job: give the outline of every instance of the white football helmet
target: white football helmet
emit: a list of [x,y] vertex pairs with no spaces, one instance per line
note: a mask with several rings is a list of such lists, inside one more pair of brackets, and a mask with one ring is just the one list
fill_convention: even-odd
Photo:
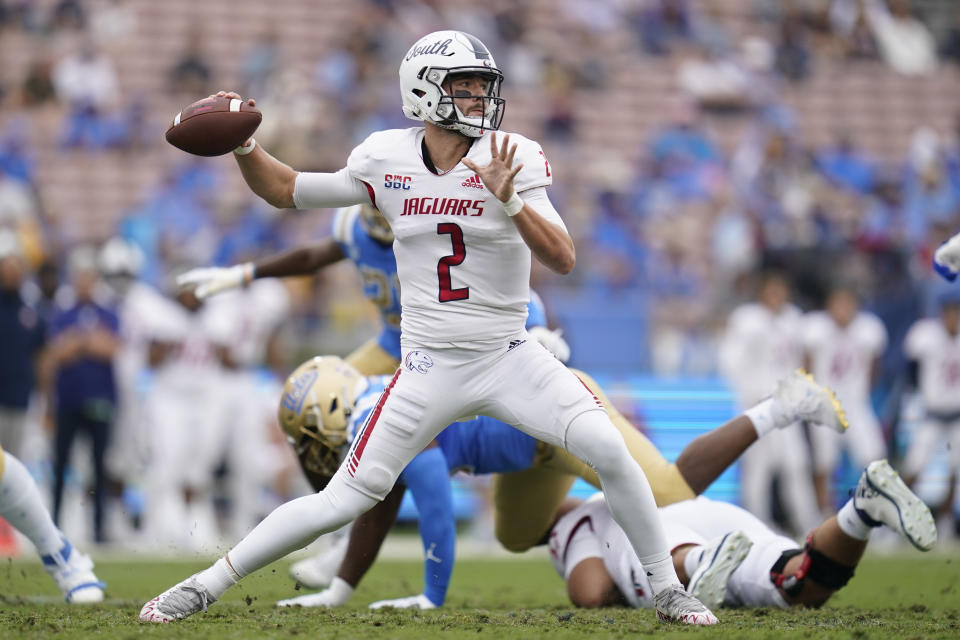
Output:
[[134,277],[139,275],[144,265],[145,259],[143,251],[133,242],[119,236],[111,237],[103,246],[98,256],[99,269],[106,275],[122,274]]
[[286,380],[278,409],[278,420],[304,464],[311,472],[331,477],[338,467],[349,446],[348,422],[353,410],[357,395],[362,392],[365,379],[355,367],[335,356],[313,357],[299,366]]
[[[399,73],[404,114],[411,119],[430,122],[443,128],[457,131],[469,137],[478,137],[488,130],[498,130],[504,114],[505,100],[499,96],[503,76],[486,46],[476,37],[463,32],[448,30],[428,34],[414,44],[401,62]],[[461,112],[443,86],[448,76],[458,74],[479,75],[488,80],[486,94],[482,97],[483,116],[466,116]]]

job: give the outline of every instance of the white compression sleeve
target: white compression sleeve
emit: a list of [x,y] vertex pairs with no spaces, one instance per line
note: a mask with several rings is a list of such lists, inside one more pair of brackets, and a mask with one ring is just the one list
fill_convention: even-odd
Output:
[[334,173],[322,173],[302,172],[297,175],[294,188],[293,199],[296,207],[300,209],[335,207],[371,203],[371,194],[364,182],[353,177],[346,167]]

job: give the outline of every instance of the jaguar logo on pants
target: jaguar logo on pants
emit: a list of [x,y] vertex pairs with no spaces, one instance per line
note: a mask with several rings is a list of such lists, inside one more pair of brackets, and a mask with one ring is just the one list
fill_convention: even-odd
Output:
[[432,358],[426,353],[419,351],[411,351],[406,356],[404,360],[404,365],[408,370],[424,374],[428,373],[429,369],[434,365]]

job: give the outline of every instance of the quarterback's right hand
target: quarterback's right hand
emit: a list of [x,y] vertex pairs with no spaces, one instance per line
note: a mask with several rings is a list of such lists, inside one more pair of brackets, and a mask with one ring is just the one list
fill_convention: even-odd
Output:
[[179,288],[195,287],[194,293],[198,299],[203,300],[211,296],[224,291],[245,286],[253,280],[253,263],[248,263],[226,267],[206,267],[192,269],[178,276],[176,281]]
[[277,607],[332,607],[341,606],[347,603],[352,595],[354,590],[346,581],[336,576],[332,582],[330,587],[320,592],[283,600],[277,602]]
[[954,281],[960,271],[960,233],[958,233],[940,246],[935,252],[933,265],[936,272],[949,281]]

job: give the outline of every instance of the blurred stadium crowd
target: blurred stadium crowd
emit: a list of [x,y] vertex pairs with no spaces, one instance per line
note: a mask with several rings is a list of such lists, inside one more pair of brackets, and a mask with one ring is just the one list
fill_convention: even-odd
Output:
[[[251,196],[229,159],[193,159],[165,144],[161,134],[180,108],[221,88],[255,98],[265,117],[256,139],[275,155],[300,170],[338,170],[350,149],[374,129],[412,126],[399,111],[396,74],[400,58],[417,36],[441,28],[463,29],[485,41],[505,74],[505,127],[541,141],[557,179],[550,193],[578,245],[578,269],[563,280],[535,267],[533,283],[573,347],[572,364],[598,374],[648,373],[664,376],[728,375],[738,393],[744,386],[724,360],[725,326],[733,309],[756,298],[763,274],[786,274],[784,297],[805,312],[823,308],[830,290],[844,284],[880,319],[885,335],[871,397],[890,446],[912,385],[903,343],[910,326],[959,297],[929,269],[931,251],[960,227],[960,6],[950,0],[493,0],[483,3],[460,0],[276,0],[268,4],[230,0],[0,0],[0,204],[2,444],[40,469],[51,459],[53,492],[71,491],[70,433],[89,432],[96,460],[79,478],[98,487],[96,540],[108,541],[110,496],[122,501],[124,481],[138,480],[144,492],[126,495],[127,512],[150,513],[131,501],[138,495],[157,506],[155,539],[183,546],[174,527],[176,509],[210,507],[211,477],[223,459],[249,476],[226,494],[282,497],[298,488],[282,444],[270,439],[271,392],[279,379],[309,354],[345,353],[373,332],[376,320],[350,267],[334,268],[306,282],[264,283],[194,314],[172,286],[172,277],[191,266],[234,263],[327,236],[330,213],[278,212]],[[210,435],[214,457],[169,477],[173,459],[197,446],[188,435],[225,418],[198,415],[202,411],[235,411],[249,422],[249,438]],[[268,507],[258,499],[234,512],[236,535]],[[216,370],[218,390],[205,395],[196,368]],[[223,387],[248,389],[244,402],[211,400]],[[102,323],[75,312],[87,299],[96,301]],[[802,343],[794,354],[782,366],[803,363]],[[33,356],[45,354],[33,386]],[[733,370],[755,366],[750,352]],[[151,482],[174,492],[159,499]],[[49,431],[39,429],[50,406]]]

